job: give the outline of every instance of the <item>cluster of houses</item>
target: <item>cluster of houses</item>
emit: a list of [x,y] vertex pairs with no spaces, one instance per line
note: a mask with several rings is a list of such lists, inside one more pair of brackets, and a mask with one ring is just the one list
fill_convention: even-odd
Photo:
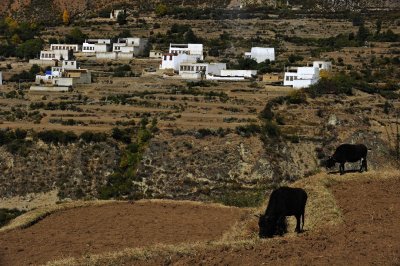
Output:
[[[41,51],[39,59],[31,60],[31,64],[36,64],[44,66],[51,66],[51,70],[46,71],[45,75],[37,75],[36,80],[37,86],[32,86],[32,90],[67,90],[78,84],[84,84],[91,83],[91,74],[89,70],[80,68],[78,63],[75,59],[75,55],[94,56],[99,59],[111,60],[128,59],[139,56],[143,56],[148,45],[148,40],[145,38],[119,38],[115,43],[110,39],[87,39],[82,45],[78,44],[51,44],[49,49]],[[167,53],[153,50],[150,53],[149,58],[161,59],[160,69],[163,73],[165,77],[179,75],[180,78],[187,79],[201,79],[225,81],[239,81],[257,77],[257,70],[239,70],[227,69],[226,63],[215,62],[215,63],[204,62],[204,57],[203,44],[196,44],[192,43],[184,44],[177,44],[171,43]],[[270,82],[283,83],[284,86],[290,86],[294,88],[304,88],[316,83],[320,78],[322,72],[329,72],[332,68],[332,63],[323,61],[315,61],[312,66],[291,68],[285,69],[284,74],[267,74],[263,76],[263,81]],[[264,47],[252,47],[250,52],[245,52],[243,57],[254,59],[258,64],[267,60],[275,62],[275,49]]]
[[[235,81],[243,80],[257,76],[257,70],[231,70],[227,69],[226,63],[211,63],[203,62],[204,57],[203,54],[203,44],[188,44],[170,44],[169,51],[168,53],[163,53],[157,52],[157,55],[161,57],[161,62],[160,69],[173,71],[173,72],[178,73],[181,78],[190,79],[201,79]],[[246,57],[254,59],[258,62],[262,62],[266,60],[275,61],[275,53],[274,48],[253,47],[250,52],[245,54]],[[156,52],[157,51],[152,51],[154,57]]]
[[73,86],[81,84],[90,84],[92,80],[91,73],[88,69],[81,69],[78,62],[73,60],[62,60],[60,66],[55,66],[51,67],[51,70],[48,70],[43,74],[36,75],[35,85],[30,88],[31,91],[67,91],[71,90]]
[[148,42],[147,38],[140,38],[137,37],[133,38],[119,38],[116,43],[109,39],[87,39],[82,45],[78,44],[51,44],[50,49],[41,51],[39,60],[31,60],[31,63],[36,63],[40,65],[55,65],[55,61],[70,60],[77,54],[80,54],[84,56],[94,56],[99,59],[131,59],[136,56],[143,56],[145,52]]

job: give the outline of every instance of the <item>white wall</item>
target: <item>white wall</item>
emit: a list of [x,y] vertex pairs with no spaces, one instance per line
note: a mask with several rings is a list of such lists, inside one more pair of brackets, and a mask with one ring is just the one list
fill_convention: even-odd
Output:
[[30,91],[50,91],[63,92],[67,92],[71,90],[69,87],[62,87],[58,86],[54,87],[42,86],[31,86],[30,89]]
[[186,62],[196,62],[199,57],[198,55],[194,55],[180,54],[179,55],[165,54],[164,56],[163,54],[162,62],[160,68],[161,69],[172,69],[175,71],[179,71],[179,67],[181,63]]
[[308,87],[313,84],[317,83],[319,79],[319,70],[318,68],[310,67],[299,67],[296,72],[286,72],[284,78],[284,86],[291,86],[294,88],[304,88]]
[[96,53],[96,57],[97,59],[101,59],[116,60],[117,58],[117,53],[115,52],[98,52]]
[[77,61],[68,60],[64,60],[63,62],[62,60],[62,68],[65,69],[78,69],[78,65]]
[[254,46],[251,50],[251,58],[257,61],[257,63],[260,63],[268,59],[271,61],[275,61],[275,49],[273,48],[255,47]]
[[163,54],[161,51],[157,51],[154,50],[150,51],[149,57],[152,58],[162,58]]
[[184,54],[194,55],[198,55],[200,59],[201,60],[203,60],[204,59],[203,54],[203,45],[201,44],[170,44],[169,53]]
[[247,77],[249,78],[253,76],[253,75],[257,75],[257,71],[255,70],[221,70],[221,76],[239,77]]
[[331,71],[332,69],[332,63],[328,61],[314,61],[313,63],[313,67],[316,68],[320,69],[318,70],[322,70]]
[[65,60],[69,60],[70,54],[69,50],[55,50],[51,51],[41,51],[40,56],[40,60],[52,61],[53,60],[61,60],[61,59]]
[[87,42],[83,43],[82,50],[82,52],[87,53],[95,53],[95,45],[90,43],[85,43]]
[[69,86],[73,86],[75,84],[74,79],[75,78],[54,78],[53,80],[53,84],[59,86],[64,86],[68,87]]
[[77,52],[81,50],[81,46],[77,44],[51,44],[50,46],[50,50],[74,50],[72,51]]

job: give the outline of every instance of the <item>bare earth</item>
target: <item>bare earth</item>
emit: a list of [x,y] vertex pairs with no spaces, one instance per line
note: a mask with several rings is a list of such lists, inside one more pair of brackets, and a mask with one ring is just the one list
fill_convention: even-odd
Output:
[[[385,181],[356,181],[348,182],[337,185],[332,188],[344,215],[344,224],[338,227],[319,232],[305,232],[302,236],[291,238],[277,238],[272,241],[266,241],[262,244],[245,248],[222,248],[214,251],[200,252],[193,256],[173,256],[169,258],[156,258],[152,261],[140,262],[144,265],[256,265],[400,265],[400,259],[400,185],[398,180],[389,180]],[[124,265],[137,265],[139,262],[126,261]]]
[[[224,231],[242,218],[245,212],[237,208],[221,208],[204,204],[200,205],[189,203],[140,202],[133,204],[122,203],[96,207],[90,207],[63,211],[50,216],[29,228],[0,234],[0,265],[23,265],[44,263],[50,260],[73,256],[77,257],[90,253],[100,253],[110,251],[118,251],[124,248],[147,246],[159,243],[170,244],[218,239]],[[210,251],[197,251],[194,255],[163,257],[158,257],[145,261],[118,260],[125,265],[160,265],[164,264],[185,265],[258,265],[262,264],[279,265],[364,265],[368,264],[389,265],[398,265],[400,261],[400,193],[398,180],[381,180],[379,181],[352,181],[335,185],[332,189],[344,216],[344,224],[318,232],[306,232],[297,237],[277,238],[243,248],[237,247],[223,247]]]
[[221,237],[224,231],[228,229],[244,215],[245,211],[238,208],[229,208],[212,206],[204,204],[180,203],[137,202],[133,204],[125,203],[89,207],[66,210],[51,215],[31,227],[22,230],[12,231],[0,234],[0,265],[19,265],[40,264],[65,257],[79,257],[89,253],[98,253],[123,250],[123,248],[148,246],[160,243],[166,244],[187,243],[199,241],[214,240]]

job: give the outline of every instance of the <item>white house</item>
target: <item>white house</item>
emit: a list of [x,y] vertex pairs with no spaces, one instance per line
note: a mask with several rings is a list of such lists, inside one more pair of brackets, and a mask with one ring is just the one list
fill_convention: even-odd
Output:
[[179,74],[182,78],[193,79],[198,79],[202,77],[207,77],[205,76],[209,74],[216,75],[220,75],[221,71],[221,70],[226,69],[226,63],[200,63],[188,62],[184,62],[180,64],[179,70]]
[[155,50],[151,50],[149,54],[149,58],[160,58],[160,60],[163,56],[163,52],[161,51]]
[[284,86],[291,86],[294,88],[304,88],[308,87],[313,84],[317,83],[319,79],[319,68],[315,67],[298,67],[296,71],[297,72],[285,72],[284,81]]
[[266,60],[275,61],[275,49],[273,48],[256,47],[252,47],[251,52],[246,52],[245,55],[246,58],[250,58],[256,60],[258,64],[259,63],[263,62]]
[[163,55],[162,62],[160,66],[160,69],[172,69],[177,72],[179,71],[179,67],[182,63],[187,62],[192,62],[192,63],[196,62],[200,59],[200,55],[189,55],[184,53],[184,54],[167,53]]
[[82,52],[87,53],[106,52],[112,51],[111,50],[111,40],[109,39],[86,39],[82,46]]
[[78,69],[80,68],[78,63],[77,61],[69,60],[66,60],[62,61],[62,68],[63,70],[74,69]]
[[332,63],[328,61],[314,61],[313,63],[313,67],[316,68],[318,68],[320,70],[331,71],[332,69]]
[[204,59],[203,54],[203,44],[172,44],[172,43],[170,44],[169,53],[174,54],[178,54],[196,55],[200,57],[200,61]]
[[73,50],[73,52],[79,52],[81,49],[81,45],[75,44],[52,44],[51,43],[50,48],[51,51],[56,50]]
[[125,10],[112,10],[110,14],[110,19],[115,20],[117,20],[119,14],[125,14]]
[[53,60],[70,60],[68,59],[72,58],[73,54],[71,50],[53,50],[51,51],[41,51],[40,54],[40,60],[50,61]]
[[91,83],[91,72],[85,69],[80,69],[78,61],[66,60],[62,62],[62,66],[52,67],[51,72],[50,70],[45,72],[44,75],[36,75],[36,84],[51,84],[54,86],[73,86],[77,84],[87,84]]
[[148,39],[142,38],[122,38],[118,39],[118,42],[113,44],[113,52],[129,53],[133,53],[136,57],[137,56],[143,55],[147,44],[148,44]]

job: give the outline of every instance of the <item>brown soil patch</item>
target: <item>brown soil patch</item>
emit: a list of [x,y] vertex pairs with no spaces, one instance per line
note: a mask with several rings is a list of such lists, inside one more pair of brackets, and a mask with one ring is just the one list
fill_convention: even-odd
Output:
[[[126,265],[136,264],[157,265],[167,264],[180,265],[285,265],[400,265],[400,229],[399,225],[400,215],[400,200],[399,179],[383,181],[352,181],[335,185],[332,190],[344,214],[344,223],[337,228],[328,228],[319,232],[306,232],[300,236],[279,238],[264,241],[260,244],[255,244],[242,247],[220,248],[216,250],[202,251],[194,255],[165,257],[157,257],[150,261],[143,262],[124,260],[117,261]],[[306,228],[307,226],[307,214],[306,216]]]
[[158,244],[192,243],[198,241],[215,240],[221,237],[223,233],[241,219],[246,211],[236,208],[220,207],[213,205],[173,202],[146,202],[126,203],[119,203],[102,206],[94,206],[61,211],[51,215],[28,228],[21,230],[15,230],[0,234],[0,265],[19,265],[40,264],[49,261],[66,257],[79,257],[89,253],[93,254],[121,250],[125,248],[143,247]]

